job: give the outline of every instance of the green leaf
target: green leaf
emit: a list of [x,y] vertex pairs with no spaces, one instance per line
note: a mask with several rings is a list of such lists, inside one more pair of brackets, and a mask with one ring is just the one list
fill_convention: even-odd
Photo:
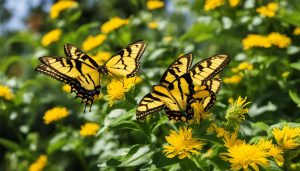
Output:
[[97,165],[99,166],[97,167],[128,167],[137,166],[146,163],[150,160],[150,156],[151,156],[153,152],[152,153],[148,145],[143,146],[139,145],[135,145],[128,149],[128,153],[123,156],[116,156],[111,158],[105,162]]
[[177,157],[173,158],[168,158],[164,155],[162,151],[157,151],[159,152],[155,152],[152,157],[153,162],[152,163],[158,168],[163,168],[167,166],[175,164],[180,162],[180,161]]
[[16,143],[10,140],[2,138],[0,138],[0,144],[4,146],[4,147],[13,151],[16,151],[20,149],[20,148],[19,144]]
[[180,37],[180,41],[188,40],[190,39],[198,43],[209,39],[213,37],[214,36],[213,31],[214,31],[211,25],[209,25],[202,23],[198,23],[193,25],[192,25],[190,29],[182,36]]
[[296,26],[300,27],[300,12],[290,11],[285,11],[281,10],[278,16],[278,17],[280,20],[293,25]]
[[293,101],[297,104],[297,107],[300,107],[300,97],[296,94],[298,93],[291,91],[293,90],[289,90],[289,95]]
[[290,66],[295,69],[298,70],[300,70],[300,60],[299,62],[291,63]]
[[57,134],[56,136],[51,139],[48,146],[47,147],[47,154],[50,155],[56,151],[61,149],[65,144],[66,142],[67,134],[64,132]]

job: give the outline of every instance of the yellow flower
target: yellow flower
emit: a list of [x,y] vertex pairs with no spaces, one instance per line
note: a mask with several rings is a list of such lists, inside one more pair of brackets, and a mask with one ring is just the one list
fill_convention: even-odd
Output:
[[47,163],[48,158],[47,157],[46,155],[40,155],[38,159],[33,163],[30,165],[29,170],[30,171],[42,171],[46,165]]
[[298,27],[294,29],[293,34],[296,35],[300,35],[300,27]]
[[4,85],[0,85],[0,97],[2,97],[6,100],[12,100],[14,97],[14,95],[11,91],[9,87]]
[[106,22],[101,26],[101,31],[106,34],[112,32],[112,31],[117,29],[124,25],[128,25],[129,21],[129,19],[123,19],[119,17],[115,17]]
[[229,147],[227,153],[221,153],[221,157],[222,159],[231,163],[231,170],[232,170],[236,171],[241,169],[246,170],[250,170],[251,168],[256,171],[260,171],[259,166],[265,167],[269,167],[269,162],[267,158],[268,157],[269,157],[268,153],[263,150],[256,145],[247,144],[245,143],[241,143],[243,144],[234,145]]
[[56,29],[52,30],[45,35],[43,37],[41,41],[41,43],[43,46],[47,46],[59,40],[62,33],[63,32],[59,29]]
[[107,90],[109,102],[110,106],[114,105],[113,104],[116,100],[120,100],[124,98],[125,97],[125,93],[129,91],[134,85],[140,83],[142,80],[143,79],[135,75],[135,77],[119,79],[112,79],[110,83],[107,86]]
[[243,77],[241,76],[243,75],[232,75],[234,76],[224,78],[224,83],[229,84],[236,84],[240,83]]
[[204,8],[206,12],[207,11],[212,10],[218,7],[223,5],[225,2],[225,0],[205,0]]
[[276,12],[278,8],[278,3],[273,2],[266,5],[267,6],[263,6],[261,7],[256,9],[256,13],[257,11],[261,16],[266,17],[270,17],[270,18],[274,17]]
[[158,27],[158,26],[157,22],[153,21],[153,22],[148,23],[148,27],[152,29],[157,29]]
[[197,151],[201,150],[204,143],[202,142],[197,138],[193,138],[192,135],[192,129],[185,127],[180,127],[179,132],[178,134],[177,132],[172,130],[170,135],[165,137],[167,141],[170,145],[166,145],[162,147],[164,148],[163,152],[166,153],[166,157],[168,158],[172,158],[176,156],[178,156],[180,160],[186,157],[190,157],[191,154],[199,154],[199,152]]
[[163,7],[164,6],[164,2],[159,0],[148,0],[147,3],[147,9],[152,10],[158,9]]
[[285,78],[287,78],[289,76],[290,72],[286,71],[282,73],[282,77]]
[[227,100],[229,104],[233,104],[234,103],[234,99],[231,97]]
[[81,126],[80,135],[85,137],[88,136],[95,136],[100,128],[100,126],[96,123],[85,123],[85,124]]
[[92,56],[93,60],[95,60],[95,62],[96,62],[100,65],[102,65],[106,63],[110,58],[112,56],[110,52],[103,51],[99,51],[95,56]]
[[86,40],[82,43],[82,47],[84,51],[89,51],[97,47],[98,46],[99,46],[105,41],[107,36],[103,34],[100,34],[96,36],[88,36]]
[[253,70],[253,65],[250,63],[246,61],[243,62],[238,65],[238,67],[234,68],[232,68],[232,72],[235,72],[236,73],[240,71],[246,70],[250,71]]
[[272,44],[271,43],[268,39],[267,37],[261,35],[253,34],[248,34],[250,35],[246,35],[248,36],[242,40],[243,48],[245,50],[247,50],[254,47],[257,47],[270,48]]
[[267,37],[271,44],[279,47],[280,48],[284,48],[288,47],[291,43],[291,39],[288,37],[286,35],[275,32],[272,33],[267,36]]
[[164,38],[163,36],[163,41],[167,43],[171,41],[172,41],[173,37],[172,39],[172,36],[165,36]]
[[224,140],[223,138],[224,144],[224,146],[228,148],[233,147],[231,146],[242,144],[246,142],[243,140],[237,139],[237,130],[236,132],[229,134],[231,133],[228,133],[224,134]]
[[71,92],[71,86],[67,84],[65,84],[64,86],[63,84],[62,90],[69,93]]
[[229,0],[229,4],[231,7],[235,7],[239,4],[240,0]]
[[44,115],[43,119],[44,119],[45,124],[49,124],[55,121],[57,121],[66,117],[69,115],[69,111],[64,107],[55,107],[47,111],[46,112]]
[[224,137],[225,135],[229,135],[230,133],[223,128],[218,126],[214,123],[212,123],[207,130],[210,134],[211,133],[216,132],[217,133],[217,137]]
[[258,148],[262,149],[262,150],[267,152],[270,157],[272,156],[277,164],[280,166],[282,166],[284,162],[283,151],[282,149],[277,146],[273,144],[272,143],[270,139],[270,141],[263,139],[264,140],[260,140],[257,145],[258,147]]
[[286,126],[281,130],[278,128],[274,128],[272,131],[273,134],[277,142],[277,144],[285,150],[288,150],[297,148],[300,144],[299,145],[300,139],[300,129],[299,127],[295,128],[289,127],[290,126]]
[[74,8],[78,6],[78,3],[74,1],[70,0],[61,0],[59,1],[52,5],[52,6],[50,10],[50,17],[53,19],[58,17],[61,11],[63,11],[70,8]]
[[247,102],[247,97],[243,98],[242,98],[239,96],[237,100],[232,104],[231,105],[229,109],[228,109],[226,114],[225,117],[229,123],[234,124],[234,125],[239,123],[245,120],[245,118],[244,114],[248,113],[248,109],[245,107],[251,102]]

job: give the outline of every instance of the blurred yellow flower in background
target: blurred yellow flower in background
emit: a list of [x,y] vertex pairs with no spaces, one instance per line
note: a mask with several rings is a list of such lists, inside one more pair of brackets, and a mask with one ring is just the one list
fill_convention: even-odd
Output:
[[92,36],[88,36],[84,42],[82,43],[82,47],[84,51],[89,51],[97,47],[98,46],[99,46],[106,40],[107,36],[103,34],[98,34],[100,35]]
[[67,84],[65,84],[64,86],[63,84],[62,90],[69,93],[71,92],[71,86]]
[[153,22],[148,23],[148,27],[152,29],[157,29],[158,27],[158,26],[157,22],[153,21]]
[[243,48],[245,50],[247,50],[253,47],[257,47],[270,48],[272,44],[270,42],[267,38],[267,37],[261,35],[253,34],[248,34],[250,35],[246,35],[248,36],[242,40]]
[[49,124],[55,121],[57,121],[66,117],[69,115],[69,111],[64,107],[55,107],[51,109],[49,109],[49,110],[45,112],[44,117],[43,116],[44,122],[45,124]]
[[113,104],[116,100],[120,100],[124,98],[125,97],[125,93],[129,91],[134,85],[139,83],[143,80],[141,79],[143,78],[136,76],[135,77],[119,79],[115,78],[111,80],[111,81],[107,86],[108,97],[110,106],[114,105]]
[[291,39],[288,37],[286,35],[275,32],[272,32],[272,33],[267,36],[267,37],[271,44],[279,47],[280,48],[284,48],[288,47],[291,43]]
[[297,148],[300,144],[300,128],[298,127],[293,128],[293,127],[286,126],[282,128],[284,129],[274,128],[272,131],[273,134],[276,140],[277,144],[285,150],[289,150]]
[[60,12],[70,8],[74,8],[78,6],[78,3],[74,1],[70,0],[60,0],[58,1],[54,4],[52,6],[50,10],[50,17],[53,19],[57,18],[59,16]]
[[224,83],[229,84],[236,84],[240,83],[243,77],[242,75],[236,74],[238,75],[234,75],[230,77],[225,77],[224,79]]
[[229,4],[231,7],[235,7],[239,4],[240,0],[229,0]]
[[168,158],[172,158],[176,156],[178,156],[179,159],[183,159],[184,158],[189,157],[193,154],[199,154],[199,149],[200,151],[205,143],[199,140],[199,138],[193,138],[192,135],[192,129],[190,128],[184,127],[180,127],[178,134],[176,131],[171,130],[171,134],[170,135],[165,137],[167,141],[170,145],[166,145],[162,147],[164,148],[163,152],[166,153],[166,157]]
[[161,8],[164,6],[164,2],[160,0],[148,0],[147,3],[147,9],[149,10],[153,10]]
[[12,100],[14,97],[14,95],[11,91],[9,87],[4,85],[0,85],[0,97],[2,97],[6,100]]
[[261,16],[266,17],[270,17],[270,18],[274,17],[276,12],[278,8],[278,3],[274,2],[272,2],[270,3],[265,6],[260,7],[256,9],[256,13],[257,11]]
[[100,128],[99,124],[95,123],[94,123],[88,122],[90,123],[85,123],[85,124],[81,126],[80,135],[85,137],[90,136],[95,136]]
[[231,69],[232,72],[237,73],[237,72],[246,70],[251,71],[253,70],[253,65],[250,63],[246,61],[243,61],[245,62],[241,62],[237,67]]
[[214,9],[220,6],[224,5],[225,1],[226,0],[205,0],[204,9],[205,11],[209,11]]
[[212,123],[207,129],[207,132],[211,133],[215,132],[217,135],[217,137],[223,137],[228,134],[231,134],[222,127],[219,127],[216,123]]
[[293,34],[296,35],[300,35],[300,27],[298,27],[294,29]]
[[259,149],[257,145],[245,144],[247,143],[241,143],[243,144],[234,145],[229,147],[227,153],[221,153],[221,157],[224,161],[228,161],[231,165],[231,170],[232,170],[236,171],[241,169],[246,170],[250,170],[251,168],[256,171],[259,171],[259,166],[265,167],[269,167],[269,162],[267,158],[269,157],[268,153],[260,148]]
[[119,28],[124,25],[128,25],[129,21],[129,19],[123,19],[119,17],[116,17],[112,18],[108,21],[104,23],[101,27],[101,32],[107,34]]
[[31,164],[28,170],[31,171],[42,171],[45,167],[47,163],[48,159],[46,155],[40,155],[38,159],[33,163]]
[[59,29],[56,29],[52,30],[43,36],[42,41],[41,39],[41,43],[43,46],[47,46],[59,40],[62,33],[63,32]]
[[106,63],[110,58],[112,56],[110,52],[103,51],[99,51],[96,55],[92,56],[93,60],[96,60],[94,61],[98,63],[96,64],[102,65]]
[[287,78],[289,76],[290,72],[286,71],[282,73],[282,77],[285,78]]

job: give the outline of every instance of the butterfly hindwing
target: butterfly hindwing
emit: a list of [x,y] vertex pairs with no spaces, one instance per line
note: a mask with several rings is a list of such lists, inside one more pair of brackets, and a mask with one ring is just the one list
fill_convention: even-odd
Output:
[[105,74],[114,75],[112,76],[121,77],[125,77],[129,78],[135,76],[135,74],[139,71],[140,67],[140,65],[139,61],[145,50],[146,46],[145,42],[143,41],[138,41],[129,45],[125,48],[121,50],[116,54],[109,59],[102,68],[101,71]]
[[137,108],[137,113],[136,115],[138,120],[142,120],[143,119],[148,115],[154,112],[156,112],[163,109],[165,106],[165,104],[158,98],[153,96],[153,93],[149,93],[143,97],[140,102]]

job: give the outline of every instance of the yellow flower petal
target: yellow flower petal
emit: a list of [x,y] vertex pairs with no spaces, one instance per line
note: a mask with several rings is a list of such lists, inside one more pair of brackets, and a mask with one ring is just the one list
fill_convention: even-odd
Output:
[[97,123],[93,123],[89,122],[91,123],[85,123],[85,124],[81,126],[80,135],[85,136],[83,137],[90,136],[95,136],[100,128],[100,127]]
[[53,19],[58,17],[60,13],[61,12],[67,9],[74,8],[78,6],[78,3],[76,1],[68,0],[61,0],[52,5],[51,9],[50,10],[50,17]]
[[164,6],[164,2],[160,0],[148,0],[147,3],[147,9],[149,10],[153,10],[161,8]]
[[61,120],[62,119],[68,116],[69,115],[69,111],[64,107],[55,107],[45,112],[43,119],[44,119],[45,124],[49,124],[55,121]]
[[31,171],[42,171],[45,167],[47,163],[48,159],[46,155],[42,155],[35,161],[37,162],[35,162],[30,165],[28,170]]
[[105,33],[106,34],[107,34],[119,28],[124,25],[128,25],[129,21],[129,19],[122,19],[119,17],[115,17],[106,22],[101,26],[101,32]]
[[99,46],[105,41],[107,36],[102,34],[100,34],[96,36],[88,36],[86,40],[83,42],[82,47],[84,51],[89,51],[97,47],[98,46]]
[[56,29],[52,30],[43,36],[42,41],[41,39],[41,43],[43,46],[47,46],[59,40],[62,33],[63,32],[59,29]]
[[11,91],[9,87],[4,85],[0,85],[0,97],[2,97],[6,100],[12,100],[14,97],[14,95]]

